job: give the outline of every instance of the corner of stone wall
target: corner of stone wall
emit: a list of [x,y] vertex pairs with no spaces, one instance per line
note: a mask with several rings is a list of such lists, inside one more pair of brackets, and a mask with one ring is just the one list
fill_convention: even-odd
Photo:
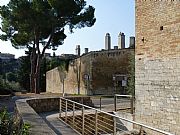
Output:
[[[38,135],[43,134],[54,135],[55,133],[45,122],[35,111],[29,104],[28,104],[26,99],[20,99],[16,101],[15,114],[16,119],[19,123],[19,129],[23,124],[27,123],[30,124],[29,134],[32,135]],[[28,99],[29,101],[32,99]]]

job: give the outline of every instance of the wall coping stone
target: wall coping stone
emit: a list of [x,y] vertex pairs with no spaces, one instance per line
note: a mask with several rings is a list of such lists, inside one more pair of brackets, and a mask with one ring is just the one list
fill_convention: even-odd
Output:
[[45,135],[47,134],[48,135],[54,135],[55,133],[45,122],[36,112],[27,102],[27,101],[35,99],[48,99],[46,98],[30,98],[26,99],[20,99],[16,101],[16,110],[19,116],[22,121],[22,123],[26,123],[30,124],[30,130],[29,128],[30,135],[43,135],[41,134]]

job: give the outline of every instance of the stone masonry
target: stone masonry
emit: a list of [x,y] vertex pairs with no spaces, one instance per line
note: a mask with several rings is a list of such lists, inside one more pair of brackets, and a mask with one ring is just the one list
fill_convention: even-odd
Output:
[[[69,65],[68,71],[58,70],[58,68],[56,68],[47,72],[46,76],[47,92],[59,93],[63,93],[63,83],[64,85],[64,93],[73,94],[81,94],[90,95],[103,94],[107,95],[110,94],[114,94],[113,74],[120,74],[127,75],[128,72],[129,58],[132,55],[134,55],[134,49],[113,49],[111,50],[106,50],[100,51],[90,52],[87,54],[85,54],[78,58],[70,62]],[[63,80],[63,75],[65,79]]]
[[135,112],[135,120],[160,129],[176,134],[180,134],[180,0],[136,0],[136,38],[135,65],[136,69],[135,74],[136,103]]

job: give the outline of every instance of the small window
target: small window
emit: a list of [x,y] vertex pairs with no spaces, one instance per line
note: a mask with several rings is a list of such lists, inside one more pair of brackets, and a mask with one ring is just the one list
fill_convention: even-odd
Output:
[[143,43],[145,42],[145,38],[144,37],[141,39]]
[[163,26],[161,26],[160,28],[161,32],[163,30]]

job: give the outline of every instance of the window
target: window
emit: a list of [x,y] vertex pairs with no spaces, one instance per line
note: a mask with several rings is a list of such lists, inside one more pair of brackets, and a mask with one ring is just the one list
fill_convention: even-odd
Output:
[[163,26],[160,26],[160,30],[162,31],[163,30]]

